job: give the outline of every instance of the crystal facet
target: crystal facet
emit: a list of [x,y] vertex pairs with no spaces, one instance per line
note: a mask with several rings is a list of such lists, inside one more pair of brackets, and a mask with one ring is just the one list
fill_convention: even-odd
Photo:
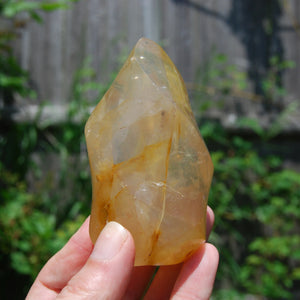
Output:
[[93,198],[90,225],[90,236],[94,243],[107,222],[114,220],[120,223],[130,231],[135,241],[136,251],[135,265],[162,265],[175,264],[183,261],[195,251],[205,241],[206,205],[213,172],[213,165],[208,151],[200,134],[190,106],[184,83],[178,71],[170,59],[160,46],[150,40],[142,38],[138,42],[111,86],[92,113],[86,124],[85,131],[92,178]]

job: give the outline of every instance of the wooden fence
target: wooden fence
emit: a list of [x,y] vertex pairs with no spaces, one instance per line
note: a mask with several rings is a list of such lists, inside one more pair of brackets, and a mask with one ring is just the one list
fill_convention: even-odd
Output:
[[[97,80],[105,81],[117,65],[117,61],[121,54],[128,53],[140,37],[144,36],[161,43],[182,74],[185,81],[191,84],[194,80],[196,72],[201,64],[209,59],[213,51],[224,53],[230,61],[248,74],[252,88],[251,92],[257,93],[260,89],[261,80],[269,70],[269,58],[276,55],[284,60],[293,60],[297,66],[293,70],[282,73],[282,80],[288,93],[285,101],[294,101],[300,98],[300,2],[296,0],[275,0],[271,1],[251,0],[142,0],[79,0],[69,9],[43,14],[44,24],[30,22],[19,31],[19,36],[14,45],[15,52],[22,66],[29,71],[32,86],[37,90],[39,100],[58,105],[67,103],[70,98],[74,73],[82,67],[83,60],[90,57],[91,65],[97,72]],[[294,121],[299,128],[300,122]]]

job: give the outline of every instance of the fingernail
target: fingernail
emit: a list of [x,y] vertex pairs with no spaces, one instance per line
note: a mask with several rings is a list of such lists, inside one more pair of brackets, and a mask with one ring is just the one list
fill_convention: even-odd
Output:
[[100,261],[111,260],[120,251],[128,236],[128,234],[124,227],[118,223],[114,222],[109,222],[104,228],[100,234],[98,238],[91,256],[93,258]]

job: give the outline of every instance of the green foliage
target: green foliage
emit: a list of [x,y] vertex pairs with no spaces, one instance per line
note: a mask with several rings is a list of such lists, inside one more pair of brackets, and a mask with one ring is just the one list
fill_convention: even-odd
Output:
[[[300,253],[299,249],[300,239],[298,231],[300,224],[300,174],[294,171],[283,168],[277,157],[261,157],[249,142],[238,137],[227,136],[227,145],[224,150],[211,153],[215,168],[215,174],[209,201],[216,215],[216,223],[215,232],[212,238],[219,248],[221,259],[221,263],[218,278],[221,282],[223,277],[230,282],[237,291],[266,296],[273,299],[287,298],[291,297],[291,290],[299,279]],[[214,137],[203,136],[209,142]]]
[[[26,71],[22,69],[14,56],[11,46],[11,42],[17,35],[17,31],[20,25],[21,26],[32,20],[39,22],[42,22],[41,11],[48,12],[58,10],[56,9],[68,8],[70,3],[77,1],[75,0],[39,1],[17,0],[2,0],[0,4],[0,18],[7,21],[7,27],[1,28],[0,33],[0,98],[7,104],[11,104],[17,94],[23,97],[34,98],[36,95],[34,91],[30,88],[29,81],[29,75]],[[22,20],[16,21],[16,17],[22,14]]]
[[[209,148],[218,149],[211,152],[215,168],[214,179],[211,188],[209,202],[215,213],[215,228],[211,236],[211,241],[216,244],[220,252],[220,264],[213,299],[242,299],[248,295],[264,296],[268,299],[292,299],[292,293],[299,281],[300,253],[299,249],[300,241],[299,233],[300,223],[300,173],[284,167],[281,157],[270,154],[264,155],[260,153],[256,144],[262,141],[267,148],[267,143],[281,132],[286,117],[297,109],[296,101],[285,108],[268,129],[262,128],[258,121],[252,118],[240,117],[236,123],[240,128],[246,128],[252,131],[254,135],[251,139],[234,134],[229,134],[220,124],[210,122],[201,124],[201,132]],[[206,70],[200,79],[198,88],[195,95],[200,103],[200,109],[205,110],[211,107],[218,108],[229,98],[244,95],[245,83],[240,84],[238,78],[246,79],[242,72],[235,67],[231,67],[222,55],[217,55],[205,66]],[[270,60],[270,70],[262,84],[266,84],[265,93],[260,101],[269,101],[278,102],[285,92],[280,85],[279,73],[292,67],[291,62],[282,62],[275,57]],[[248,99],[257,99],[255,94]],[[224,281],[228,289],[222,288]]]
[[69,2],[74,2],[77,0],[68,0],[50,1],[44,0],[40,1],[16,0],[6,0],[2,5],[1,10],[4,17],[8,18],[12,18],[21,13],[26,13],[33,19],[40,22],[42,21],[42,19],[38,12],[41,11],[49,12],[54,11],[58,9],[64,9],[69,7]]
[[[215,229],[211,235],[211,240],[219,249],[221,259],[213,299],[241,299],[247,295],[256,295],[273,299],[292,298],[292,293],[300,279],[299,225],[300,215],[300,174],[284,167],[281,157],[272,155],[261,155],[255,143],[262,140],[267,146],[268,141],[280,133],[282,126],[287,115],[296,109],[296,104],[292,104],[283,111],[268,131],[261,127],[256,120],[245,118],[238,119],[237,125],[250,129],[255,133],[255,140],[227,132],[218,123],[208,122],[201,124],[201,132],[210,149],[215,168],[215,173],[210,195],[209,202],[215,213]],[[91,188],[83,129],[91,107],[102,97],[116,74],[112,73],[108,84],[99,84],[87,59],[81,68],[75,75],[68,110],[67,118],[63,126],[54,126],[37,119],[35,123],[26,125],[8,124],[0,130],[0,262],[8,269],[33,278],[51,255],[61,248],[80,225],[89,211]],[[203,112],[211,108],[221,109],[225,102],[234,97],[251,100],[258,97],[247,92],[247,74],[229,63],[225,55],[217,54],[205,64],[197,78],[197,84],[193,95],[197,101],[198,108]],[[8,47],[10,39],[14,37],[13,31],[0,36],[0,96],[8,102],[17,94],[28,97],[35,95],[28,86],[28,74],[20,68]],[[31,19],[40,21],[39,10],[51,10],[63,7],[70,1],[6,1],[0,4],[0,13],[7,18],[12,18],[21,11],[27,13]],[[281,62],[277,57],[270,60],[270,70],[262,84],[265,98],[277,103],[285,93],[281,85],[279,74],[292,66],[292,62]],[[52,155],[56,156],[58,174],[53,174],[50,169],[43,172],[32,157],[38,152],[45,161]],[[0,282],[5,277],[0,271]]]
[[[89,60],[85,60],[81,69],[74,75],[73,92],[70,98],[66,121],[58,127],[46,123],[39,119],[41,114],[37,118],[32,124],[5,124],[6,128],[0,131],[0,155],[1,159],[0,170],[0,263],[1,257],[8,257],[12,269],[21,274],[25,274],[33,278],[49,258],[62,247],[81,224],[90,211],[91,187],[84,135],[84,125],[92,106],[99,101],[110,84],[113,76],[107,84],[98,84],[95,80],[95,72],[89,67]],[[32,160],[36,152],[45,160],[54,155],[57,162],[57,174],[40,169],[42,164]],[[30,187],[25,183],[28,176],[31,178]],[[34,193],[29,190],[34,189]]]
[[17,272],[35,277],[44,263],[65,244],[69,238],[80,225],[84,219],[83,215],[79,214],[74,215],[74,212],[70,211],[67,215],[63,223],[57,226],[55,216],[47,212],[43,206],[43,201],[35,194],[31,194],[26,191],[26,185],[18,180],[17,176],[7,172],[1,164],[0,166],[0,182],[1,186],[0,197],[1,201],[0,220],[0,246],[1,253],[9,256],[11,260],[11,265]]
[[[81,224],[88,213],[90,189],[90,185],[85,184],[89,180],[88,171],[82,167],[82,163],[71,159],[75,149],[79,153],[83,124],[75,124],[71,130],[64,131],[55,129],[45,123],[41,128],[39,117],[31,124],[16,124],[4,121],[1,115],[0,146],[0,261],[1,266],[0,275],[0,294],[11,298],[12,288],[21,290],[20,294],[24,290],[47,260],[65,244],[69,238]],[[19,27],[32,20],[42,22],[41,13],[67,7],[73,0],[51,1],[21,1],[7,0],[0,3],[0,17],[6,26],[0,29],[0,99],[4,105],[12,105],[17,95],[27,99],[35,97],[35,92],[29,87],[29,74],[20,67],[12,51],[11,44]],[[54,183],[56,175],[50,172],[43,174],[32,158],[37,149],[47,157],[52,154],[57,155],[61,162],[61,171],[58,177],[58,183]],[[34,193],[29,190],[32,186],[33,181],[37,186]],[[73,187],[67,186],[72,179],[77,182]],[[28,176],[32,177],[30,187],[26,183]],[[71,189],[62,194],[62,189]],[[68,168],[75,172],[67,173]],[[26,274],[22,278],[17,274]]]
[[[282,170],[267,174],[258,182],[252,183],[253,197],[258,205],[255,210],[255,220],[270,234],[265,234],[253,240],[249,245],[249,254],[246,259],[246,263],[241,272],[241,276],[244,286],[258,294],[264,294],[273,298],[287,298],[291,296],[290,292],[288,291],[299,278],[299,274],[296,272],[300,265],[300,237],[297,231],[300,224],[300,209],[299,205],[300,193],[300,174],[290,170]],[[256,279],[258,274],[262,274],[260,283]]]
[[78,0],[58,0],[54,1],[44,0],[39,1],[17,0],[3,0],[0,5],[0,11],[1,15],[5,18],[10,19],[14,18],[22,13],[23,15],[25,14],[30,19],[39,22],[43,22],[42,18],[40,14],[42,11],[47,12],[51,12],[60,9],[64,9],[69,8],[69,4]]
[[241,97],[250,96],[244,93],[248,86],[246,73],[240,70],[234,65],[229,63],[227,57],[224,55],[213,52],[212,58],[206,61],[196,74],[196,84],[193,90],[193,98],[197,99],[196,103],[194,103],[196,110],[205,111],[210,108],[222,108],[225,102],[230,98],[238,96]]
[[32,98],[35,97],[35,91],[31,90],[28,84],[28,74],[21,68],[12,54],[10,48],[3,48],[7,45],[1,45],[3,39],[0,34],[0,100],[2,98],[5,102],[10,104],[13,102],[15,94],[17,94],[23,97],[28,97]]
[[291,69],[295,67],[295,62],[287,60],[283,60],[278,56],[272,56],[269,61],[269,69],[265,77],[262,81],[261,86],[262,84],[262,89],[264,93],[264,96],[269,103],[274,105],[277,102],[281,101],[282,97],[286,95],[286,91],[281,82],[282,73],[287,70]]

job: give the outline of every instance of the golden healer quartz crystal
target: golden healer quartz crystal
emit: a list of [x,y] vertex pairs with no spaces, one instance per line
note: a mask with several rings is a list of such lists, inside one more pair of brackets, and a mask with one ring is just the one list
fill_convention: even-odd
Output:
[[201,136],[190,106],[184,83],[178,71],[170,59],[160,46],[150,40],[142,38],[138,42],[111,86],[92,113],[85,126],[85,133],[91,170],[93,194],[90,224],[90,236],[94,243],[107,222],[114,220],[120,223],[130,231],[134,239],[136,250],[135,265],[167,265],[182,262],[205,242],[207,200],[213,172],[213,166],[209,153]]

